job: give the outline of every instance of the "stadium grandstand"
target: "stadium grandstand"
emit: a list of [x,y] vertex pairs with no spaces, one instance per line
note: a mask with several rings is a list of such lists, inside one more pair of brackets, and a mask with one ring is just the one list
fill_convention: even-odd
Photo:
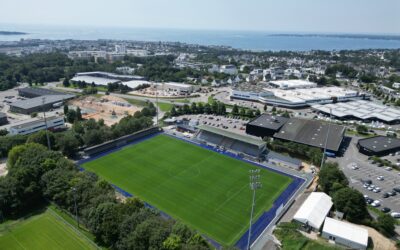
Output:
[[199,131],[196,137],[197,141],[215,146],[221,147],[227,150],[243,153],[249,156],[256,157],[260,157],[266,150],[266,143],[260,139],[249,136],[243,135],[212,127],[205,125],[200,125],[197,127]]

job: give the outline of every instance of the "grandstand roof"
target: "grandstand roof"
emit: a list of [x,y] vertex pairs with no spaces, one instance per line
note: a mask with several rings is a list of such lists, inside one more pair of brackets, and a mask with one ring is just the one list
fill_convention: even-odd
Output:
[[344,134],[345,127],[340,125],[332,124],[330,125],[319,121],[294,118],[291,118],[280,130],[279,132],[275,133],[274,137],[280,139],[299,143],[315,147],[321,148],[325,148],[326,137],[329,132],[327,143],[327,149],[335,152],[339,150]]
[[240,141],[244,142],[260,147],[264,146],[266,144],[263,140],[251,137],[251,136],[236,134],[238,133],[234,133],[221,129],[205,125],[200,125],[196,127],[202,130],[217,134],[230,138]]

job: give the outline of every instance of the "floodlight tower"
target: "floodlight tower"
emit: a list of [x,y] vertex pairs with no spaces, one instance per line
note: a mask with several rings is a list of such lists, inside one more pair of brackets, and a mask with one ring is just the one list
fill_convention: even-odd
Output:
[[332,108],[330,108],[330,113],[328,125],[328,129],[327,134],[325,139],[325,143],[323,152],[322,161],[321,159],[320,171],[323,167],[323,165],[325,161],[327,146],[330,130],[331,123],[332,117]]
[[42,108],[44,120],[46,130],[46,134],[48,149],[51,150],[51,146],[49,137],[48,132],[48,126],[46,116],[45,109],[44,107],[46,98],[45,95],[42,99]]
[[253,215],[255,204],[255,200],[256,190],[261,188],[262,186],[261,182],[259,182],[260,176],[260,169],[254,169],[256,170],[251,170],[249,171],[250,183],[250,188],[253,192],[252,203],[250,218],[250,222],[248,236],[247,248],[245,249],[249,250],[250,248],[251,231],[252,227],[252,223]]

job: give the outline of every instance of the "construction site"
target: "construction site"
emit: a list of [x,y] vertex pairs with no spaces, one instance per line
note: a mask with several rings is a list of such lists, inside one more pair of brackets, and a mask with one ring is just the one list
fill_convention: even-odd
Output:
[[128,115],[133,115],[137,111],[141,111],[142,108],[131,104],[124,99],[114,96],[106,96],[101,97],[89,96],[73,100],[69,103],[72,105],[80,108],[84,119],[89,119],[91,118],[97,120],[103,119],[105,124],[109,126],[119,122],[122,118]]

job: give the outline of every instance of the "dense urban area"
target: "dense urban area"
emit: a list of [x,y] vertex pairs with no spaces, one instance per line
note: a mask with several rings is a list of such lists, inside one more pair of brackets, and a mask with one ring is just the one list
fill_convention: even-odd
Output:
[[400,125],[400,49],[385,49],[291,52],[256,51],[240,50],[225,46],[206,46],[173,42],[150,42],[107,40],[46,40],[22,39],[18,41],[0,41],[0,246],[18,244],[17,248],[33,244],[39,249],[49,236],[56,243],[46,242],[50,249],[62,245],[72,249],[260,249],[399,249],[400,243]]

